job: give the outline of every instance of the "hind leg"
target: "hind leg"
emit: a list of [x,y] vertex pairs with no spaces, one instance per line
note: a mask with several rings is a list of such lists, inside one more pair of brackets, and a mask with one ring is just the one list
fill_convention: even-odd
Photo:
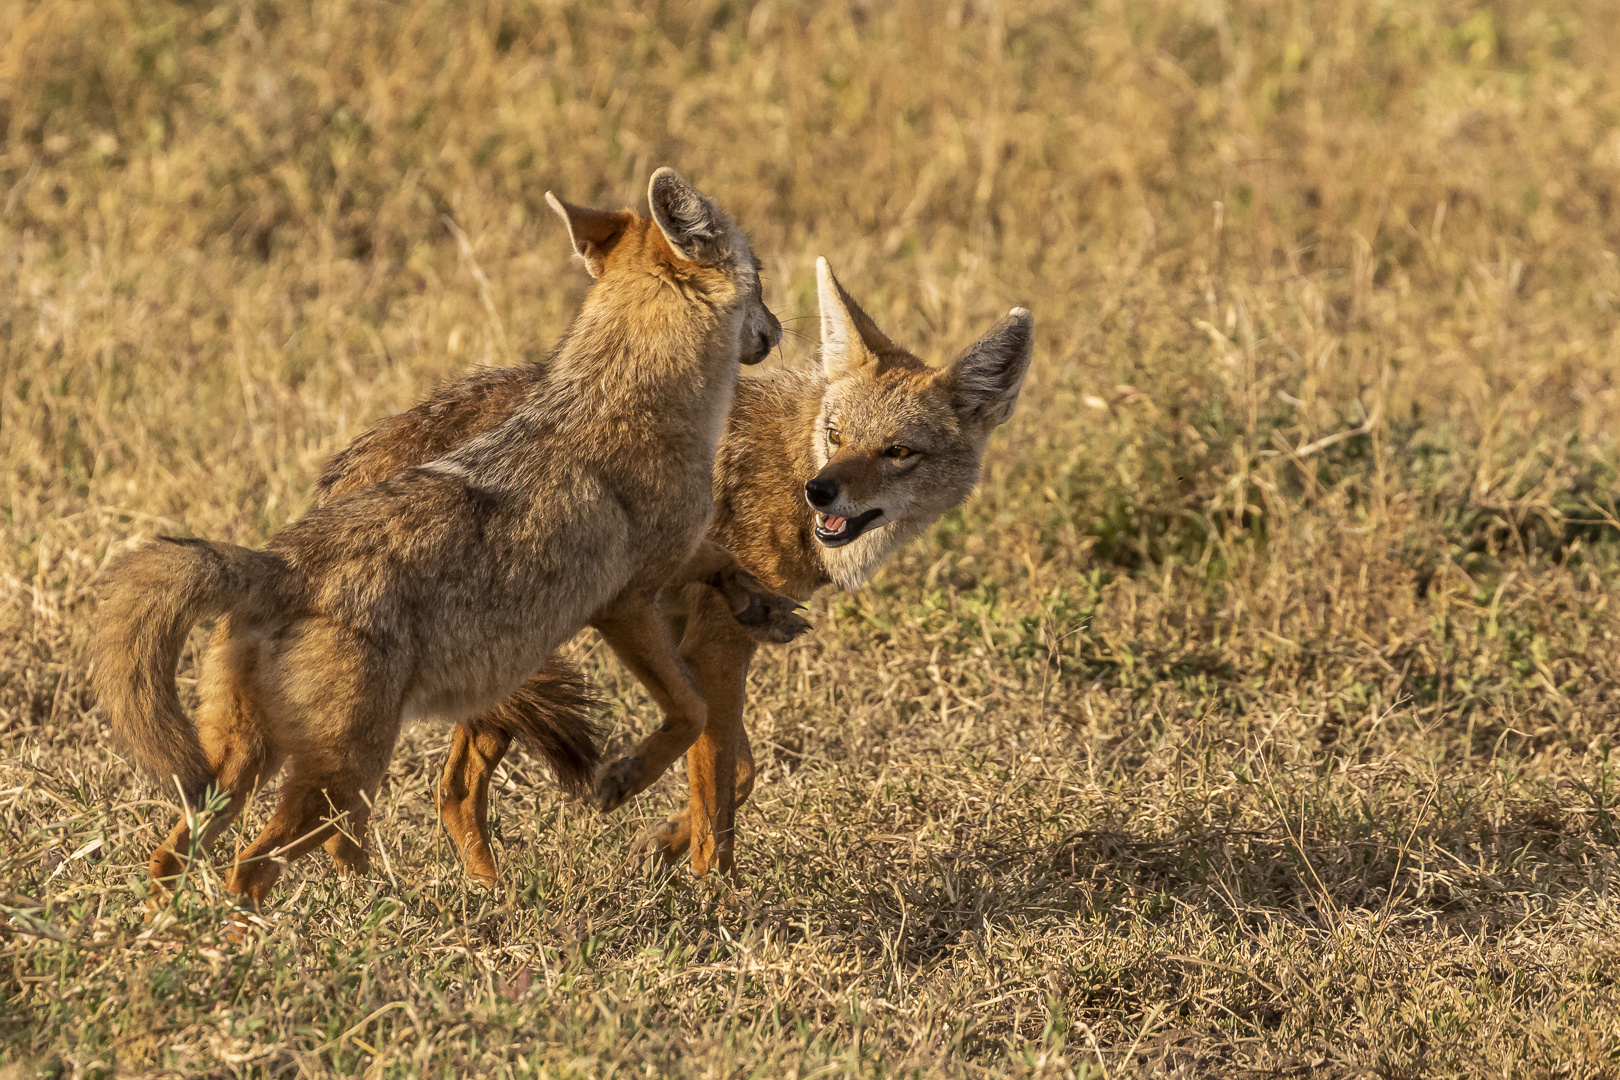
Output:
[[226,887],[255,906],[262,906],[284,865],[330,840],[330,851],[346,871],[364,871],[366,860],[363,841],[372,801],[386,771],[401,724],[400,705],[394,689],[402,682],[399,671],[389,669],[385,656],[340,626],[312,621],[283,636],[277,696],[266,710],[269,725],[287,744],[288,774],[269,822],[249,846],[238,854]]
[[[209,753],[219,788],[230,797],[226,807],[207,821],[195,844],[197,855],[202,856],[241,813],[264,772],[265,758],[259,748],[237,744],[227,746],[221,754]],[[150,876],[160,883],[171,886],[184,872],[194,844],[192,826],[202,807],[191,807],[165,841],[154,851],[149,864]]]
[[374,793],[362,792],[357,807],[350,810],[346,819],[334,821],[333,831],[323,845],[336,864],[342,874],[355,876],[365,876],[370,870],[370,856],[365,846],[367,825],[375,797]]
[[502,730],[475,721],[455,725],[450,755],[437,791],[441,820],[461,855],[469,877],[482,884],[494,886],[498,880],[487,824],[490,782],[513,737]]
[[369,817],[369,802],[380,784],[383,768],[362,768],[352,761],[347,767],[335,770],[295,759],[274,814],[252,844],[239,853],[227,882],[227,888],[257,908],[262,907],[284,866],[326,843],[341,867],[350,872],[363,872],[367,861],[363,846],[364,831]]
[[576,792],[589,782],[600,759],[595,722],[590,714],[597,704],[588,682],[579,673],[554,657],[519,689],[488,711],[454,726],[450,754],[435,795],[442,823],[454,842],[470,878],[491,887],[498,881],[487,821],[490,784],[495,771],[514,740],[521,739],[548,763],[562,788]]
[[228,796],[227,807],[207,821],[200,836],[193,838],[192,827],[202,807],[193,805],[163,843],[153,853],[149,865],[151,877],[157,882],[171,884],[183,874],[194,847],[201,856],[240,814],[261,780],[276,769],[275,755],[262,736],[259,711],[252,690],[254,643],[232,636],[227,619],[216,630],[204,658],[197,734],[214,774],[218,788]]

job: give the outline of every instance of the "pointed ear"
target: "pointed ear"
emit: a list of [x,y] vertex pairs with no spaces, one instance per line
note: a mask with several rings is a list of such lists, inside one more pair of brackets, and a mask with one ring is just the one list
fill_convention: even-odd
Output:
[[729,251],[724,222],[717,206],[693,187],[671,168],[664,167],[654,172],[649,185],[649,203],[654,220],[676,254],[685,260],[711,265],[720,261]]
[[562,201],[549,191],[545,195],[546,201],[566,224],[574,252],[584,261],[593,279],[601,275],[606,256],[623,232],[633,215],[621,212],[610,212],[581,207]]
[[1003,321],[962,354],[943,374],[957,410],[965,421],[981,424],[987,429],[999,426],[1012,416],[1031,357],[1033,344],[1033,317],[1026,308],[1013,308]]
[[834,381],[867,365],[876,365],[879,355],[896,350],[893,344],[840,285],[825,258],[818,258],[816,263],[821,330],[821,355],[826,379]]

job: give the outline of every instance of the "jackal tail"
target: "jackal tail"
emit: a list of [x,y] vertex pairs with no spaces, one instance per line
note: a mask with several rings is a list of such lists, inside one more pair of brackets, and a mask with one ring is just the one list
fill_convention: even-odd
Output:
[[546,761],[560,787],[576,795],[585,794],[600,762],[603,731],[597,717],[603,704],[592,683],[570,665],[554,657],[541,670],[499,704],[470,723],[476,727],[496,729],[522,742],[528,750]]
[[195,539],[161,537],[117,559],[104,573],[90,646],[92,687],[118,739],[142,768],[164,784],[177,782],[187,805],[197,806],[214,777],[195,726],[182,709],[176,686],[176,666],[190,630],[199,621],[228,614],[258,617],[286,607],[278,601],[289,569],[276,555],[228,544]]

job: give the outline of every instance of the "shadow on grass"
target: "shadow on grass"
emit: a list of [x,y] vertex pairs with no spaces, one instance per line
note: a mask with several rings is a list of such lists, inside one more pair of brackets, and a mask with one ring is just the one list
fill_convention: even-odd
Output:
[[999,830],[975,827],[955,846],[872,878],[849,902],[819,907],[813,914],[862,949],[888,950],[905,966],[922,968],[986,931],[1029,932],[1063,923],[1087,923],[1109,931],[1193,918],[1213,930],[1225,927],[1253,935],[1275,929],[1326,936],[1348,926],[1409,927],[1495,936],[1522,925],[1529,909],[1547,916],[1589,892],[1593,865],[1613,862],[1617,851],[1598,814],[1542,803],[1515,807],[1490,818],[1466,805],[1437,810],[1415,824],[1373,821],[1339,822],[1336,836],[1317,823],[1291,821],[1266,830],[1194,825],[1165,834],[1124,825],[1084,829],[1044,843],[1011,843]]

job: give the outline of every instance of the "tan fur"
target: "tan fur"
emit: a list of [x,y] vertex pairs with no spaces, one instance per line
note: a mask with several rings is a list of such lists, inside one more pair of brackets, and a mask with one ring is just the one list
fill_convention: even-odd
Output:
[[[565,713],[579,704],[545,663],[559,646],[591,619],[614,623],[650,673],[680,685],[664,688],[684,726],[704,726],[704,704],[683,673],[653,597],[690,558],[710,522],[713,453],[736,382],[737,364],[762,360],[780,331],[760,298],[756,263],[745,238],[727,216],[668,169],[657,172],[649,187],[652,220],[554,204],[595,281],[561,346],[502,419],[422,465],[327,498],[258,553],[214,543],[158,541],[109,566],[92,644],[93,683],[114,730],[148,772],[176,782],[192,807],[212,780],[229,794],[229,807],[199,840],[205,846],[240,810],[251,791],[285,764],[290,768],[270,823],[238,857],[227,887],[257,904],[263,901],[283,864],[322,842],[344,868],[362,869],[368,812],[403,719],[476,720],[507,736],[533,724],[545,700]],[[204,660],[196,728],[180,714],[173,687],[177,649],[192,621],[224,615]],[[193,839],[184,820],[153,856],[152,873],[161,880],[178,874]]]
[[[317,501],[321,503],[434,460],[453,448],[498,426],[544,378],[544,365],[527,365],[479,371],[443,386],[411,410],[382,420],[327,463],[318,484]],[[687,748],[701,723],[683,704],[692,702],[685,689],[691,678],[668,662],[674,652],[649,662],[642,657],[652,647],[637,634],[624,634],[624,613],[610,607],[591,621],[632,670],[644,677],[655,700],[677,710],[665,725],[596,778],[596,801],[603,810],[613,810],[654,780]],[[704,541],[666,581],[665,586],[698,583],[718,591],[732,618],[747,628],[742,632],[756,641],[783,643],[804,630],[808,624],[794,612],[797,602],[768,590],[720,547]],[[568,724],[549,732],[549,743],[563,740],[571,745],[589,742],[595,734],[583,714],[554,707],[539,714]],[[582,784],[584,760],[557,761],[546,749],[548,742],[531,735],[525,740],[547,757],[564,786],[575,788]],[[565,664],[553,657],[536,679],[558,682],[573,675]],[[496,729],[518,736],[523,732],[486,718],[485,737],[493,740]],[[477,835],[457,833],[458,841],[488,843],[481,828]],[[529,696],[543,703],[550,691]]]
[[[827,584],[855,588],[904,540],[919,533],[971,493],[990,432],[1011,416],[1032,351],[1033,320],[1025,309],[1018,309],[950,364],[935,368],[893,344],[845,293],[820,259],[818,277],[822,324],[822,376],[782,372],[741,380],[716,460],[714,491],[716,514],[709,536],[770,587],[802,601]],[[676,625],[684,625],[680,654],[702,688],[709,718],[687,751],[690,805],[643,840],[673,861],[690,851],[693,873],[734,868],[735,809],[753,791],[753,763],[742,721],[747,671],[757,644],[711,589],[677,584],[665,592],[664,605]],[[443,787],[461,793],[444,817],[448,828],[485,836],[481,825],[465,826],[487,802],[488,782],[505,746],[480,734],[475,723],[456,731]],[[815,537],[820,515],[807,504],[807,481],[827,481],[837,489],[830,507],[853,517],[882,509],[865,533],[841,547],[827,547]],[[467,864],[475,877],[494,875],[488,859]],[[917,452],[901,460],[884,455],[897,444]],[[842,447],[830,446],[828,428],[838,430]]]

